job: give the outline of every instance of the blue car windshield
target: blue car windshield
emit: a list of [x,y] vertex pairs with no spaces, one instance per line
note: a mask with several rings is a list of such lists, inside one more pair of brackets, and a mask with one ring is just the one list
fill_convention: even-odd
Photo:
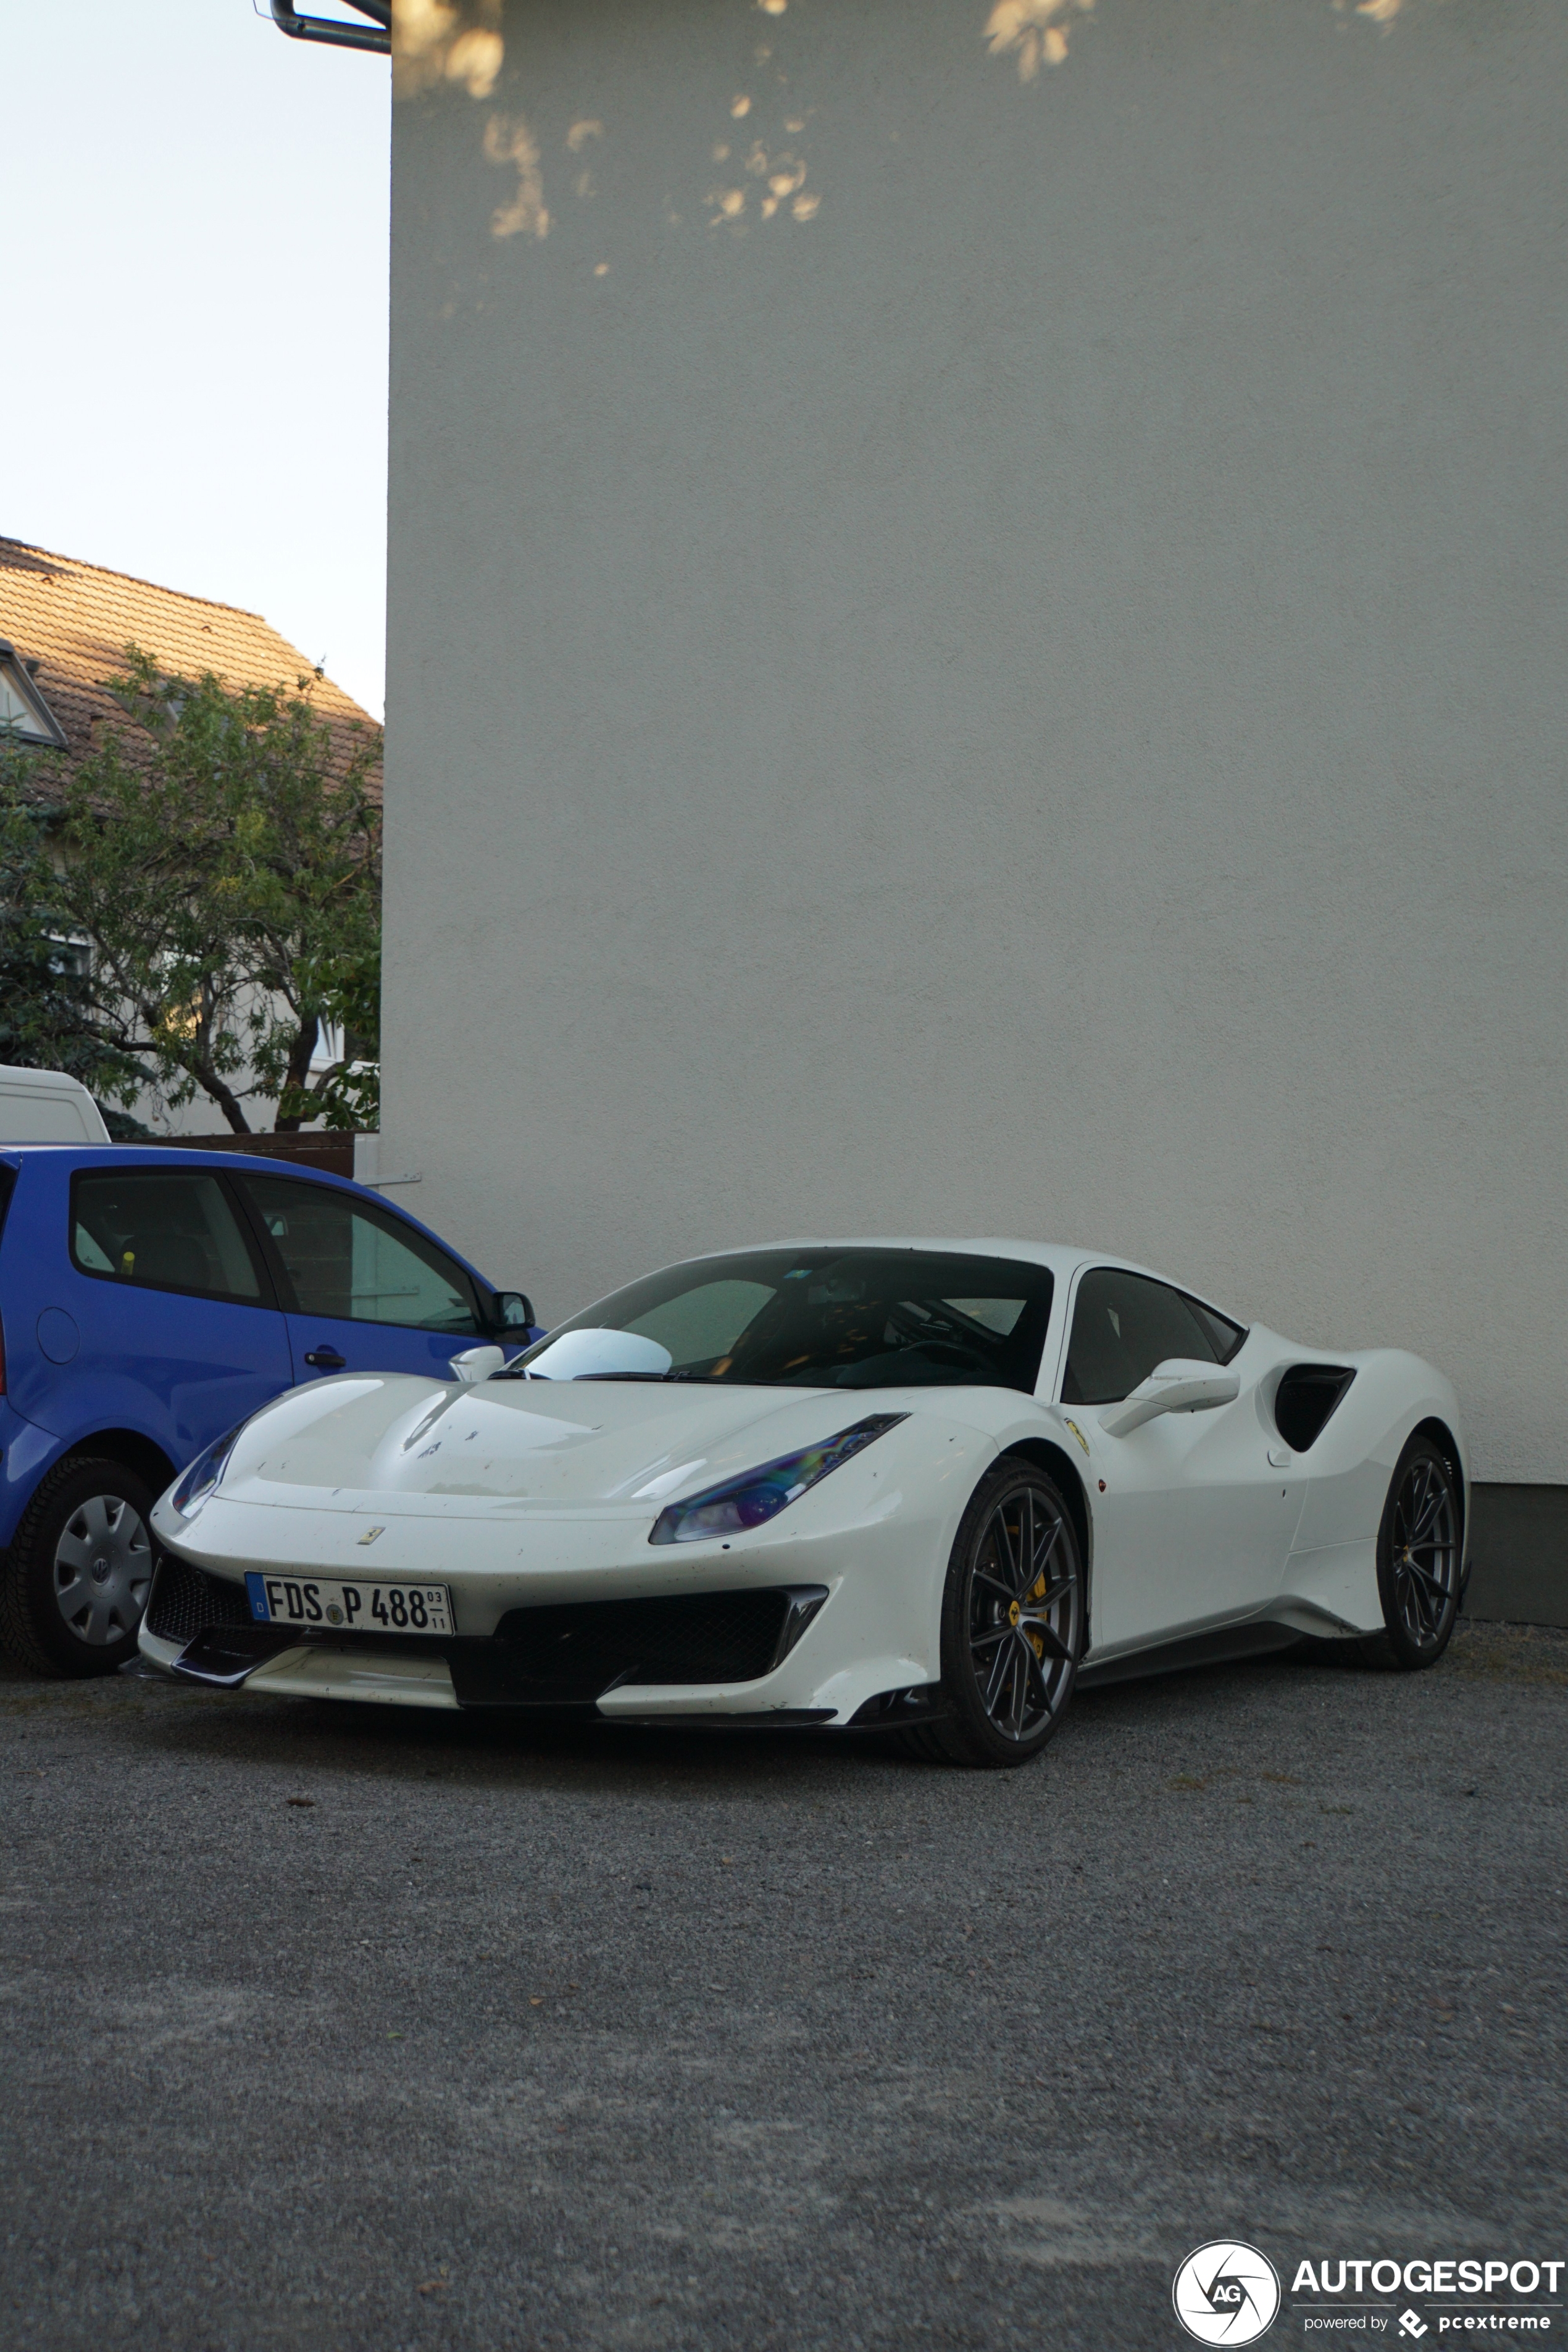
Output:
[[[675,1266],[627,1286],[559,1327],[508,1369],[517,1377],[568,1331],[613,1329],[634,1333],[669,1354],[669,1370],[639,1377],[862,1390],[914,1385],[1002,1386],[1034,1392],[1052,1297],[1052,1276],[1045,1266],[956,1252],[810,1246],[741,1254]],[[638,1374],[608,1372],[595,1378],[636,1378]]]

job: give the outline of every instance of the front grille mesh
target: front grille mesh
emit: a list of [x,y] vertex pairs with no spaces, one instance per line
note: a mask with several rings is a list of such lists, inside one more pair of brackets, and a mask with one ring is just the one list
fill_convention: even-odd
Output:
[[187,1642],[205,1631],[251,1624],[251,1615],[244,1588],[207,1575],[165,1555],[160,1559],[145,1618],[149,1632],[163,1640]]
[[627,1680],[640,1684],[732,1683],[759,1679],[772,1669],[792,1596],[780,1589],[745,1591],[516,1609],[501,1618],[495,1634],[508,1648],[508,1678],[560,1697],[595,1697],[613,1682]]

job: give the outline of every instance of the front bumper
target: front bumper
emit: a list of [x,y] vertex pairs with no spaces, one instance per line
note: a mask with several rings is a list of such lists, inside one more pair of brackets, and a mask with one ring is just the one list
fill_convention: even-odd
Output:
[[899,1655],[836,1661],[832,1640],[812,1642],[837,1595],[827,1585],[762,1586],[513,1608],[489,1634],[416,1638],[253,1623],[244,1586],[163,1554],[139,1637],[143,1656],[181,1679],[261,1695],[320,1696],[448,1708],[502,1708],[631,1721],[875,1726],[925,1719],[932,1710],[922,1662]]

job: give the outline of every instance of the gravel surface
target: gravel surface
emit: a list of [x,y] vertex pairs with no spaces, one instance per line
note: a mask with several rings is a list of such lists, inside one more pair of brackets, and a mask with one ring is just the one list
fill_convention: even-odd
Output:
[[1018,1774],[965,1774],[812,1737],[660,1738],[208,1695],[133,1676],[77,1686],[0,1678],[4,1809],[4,2342],[16,2347],[572,2347],[1177,2346],[1171,2274],[1190,2248],[1232,2231],[1273,2257],[1287,2294],[1270,2344],[1314,2342],[1289,2292],[1302,2257],[1564,2257],[1563,1954],[1568,1634],[1464,1625],[1439,1670],[1412,1677],[1268,1661],[1081,1696],[1047,1758]]

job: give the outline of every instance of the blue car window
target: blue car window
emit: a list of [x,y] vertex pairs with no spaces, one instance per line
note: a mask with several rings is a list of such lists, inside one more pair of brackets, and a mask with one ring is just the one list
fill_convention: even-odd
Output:
[[303,1181],[254,1176],[247,1172],[240,1180],[272,1242],[293,1295],[293,1310],[303,1315],[408,1327],[468,1337],[481,1333],[472,1288],[464,1271],[423,1235],[348,1194]]
[[250,1304],[268,1304],[255,1255],[217,1176],[198,1170],[135,1170],[79,1172],[73,1180],[71,1192],[71,1256],[79,1272],[119,1283],[187,1293]]

